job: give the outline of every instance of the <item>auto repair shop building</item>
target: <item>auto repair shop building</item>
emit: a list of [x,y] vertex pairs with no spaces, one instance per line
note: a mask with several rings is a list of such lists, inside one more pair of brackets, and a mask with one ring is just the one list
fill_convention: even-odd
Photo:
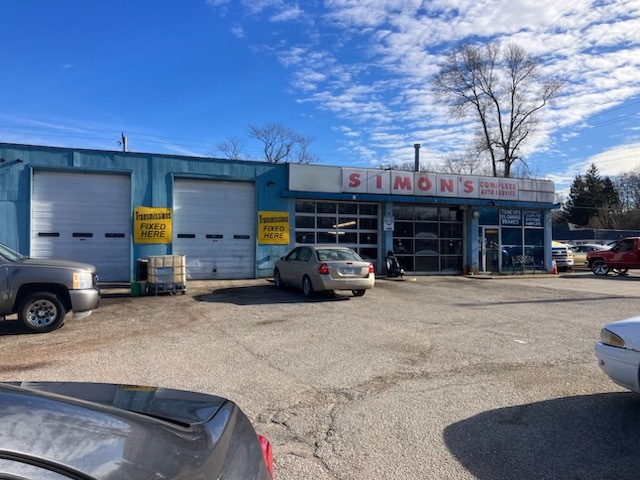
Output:
[[31,257],[69,259],[95,264],[102,282],[134,281],[138,259],[154,255],[178,254],[187,256],[187,279],[223,279],[271,277],[275,261],[297,243],[335,243],[351,247],[376,264],[376,273],[384,274],[384,255],[393,249],[406,271],[418,274],[457,274],[469,272],[510,272],[515,258],[525,255],[546,271],[551,270],[551,211],[554,207],[554,183],[545,181],[312,165],[286,164],[140,153],[0,144],[0,242]]

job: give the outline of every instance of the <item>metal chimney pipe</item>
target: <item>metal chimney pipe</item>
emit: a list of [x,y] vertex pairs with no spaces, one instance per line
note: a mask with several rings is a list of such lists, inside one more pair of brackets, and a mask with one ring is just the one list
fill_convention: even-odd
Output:
[[420,165],[419,160],[419,151],[421,147],[421,144],[416,143],[415,145],[414,143],[415,155],[415,166],[414,168],[417,173],[419,170]]

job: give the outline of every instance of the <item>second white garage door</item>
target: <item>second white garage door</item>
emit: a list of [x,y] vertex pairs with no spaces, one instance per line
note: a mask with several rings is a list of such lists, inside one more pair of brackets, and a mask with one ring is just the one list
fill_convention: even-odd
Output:
[[222,279],[255,278],[255,188],[253,183],[186,179],[176,179],[174,183],[173,254],[187,255],[187,279]]

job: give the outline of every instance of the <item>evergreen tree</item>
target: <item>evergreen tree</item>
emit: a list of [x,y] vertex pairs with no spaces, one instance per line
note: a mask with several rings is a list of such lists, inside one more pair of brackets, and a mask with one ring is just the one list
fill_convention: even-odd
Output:
[[620,203],[617,189],[609,177],[602,178],[595,164],[592,164],[584,175],[578,175],[571,186],[569,197],[563,208],[564,217],[567,221],[581,226],[606,227],[611,228],[615,226]]

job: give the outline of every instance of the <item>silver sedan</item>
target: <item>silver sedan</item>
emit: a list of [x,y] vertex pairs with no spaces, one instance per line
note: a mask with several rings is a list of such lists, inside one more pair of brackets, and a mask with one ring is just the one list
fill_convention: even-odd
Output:
[[274,270],[274,282],[277,287],[289,285],[302,289],[306,296],[311,296],[314,292],[340,290],[351,290],[354,296],[361,296],[365,294],[366,290],[374,287],[375,281],[374,267],[372,263],[364,260],[351,248],[334,245],[306,245],[294,248],[290,253],[276,262]]

